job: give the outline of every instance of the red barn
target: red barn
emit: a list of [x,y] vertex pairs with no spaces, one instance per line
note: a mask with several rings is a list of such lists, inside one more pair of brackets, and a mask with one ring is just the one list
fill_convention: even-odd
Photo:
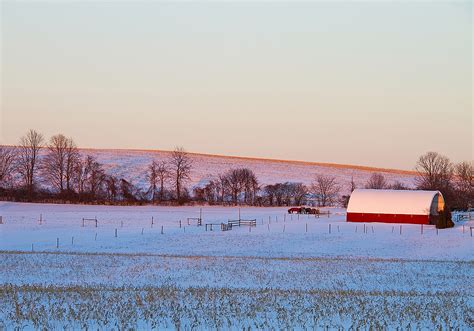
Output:
[[347,222],[373,222],[396,223],[429,224],[436,224],[439,217],[439,211],[444,210],[444,199],[442,195],[439,191],[403,190],[385,190],[363,189],[357,189],[351,194],[347,210]]

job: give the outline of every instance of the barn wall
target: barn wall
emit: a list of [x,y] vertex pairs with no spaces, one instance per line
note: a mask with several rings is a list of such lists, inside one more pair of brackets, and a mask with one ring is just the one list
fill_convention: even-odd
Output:
[[430,215],[414,215],[392,214],[383,214],[361,213],[352,213],[350,211],[347,215],[347,222],[370,222],[393,223],[418,224],[430,224]]

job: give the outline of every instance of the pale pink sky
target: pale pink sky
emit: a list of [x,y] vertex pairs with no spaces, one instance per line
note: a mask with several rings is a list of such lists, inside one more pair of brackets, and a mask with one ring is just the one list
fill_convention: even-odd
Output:
[[81,147],[171,149],[178,144],[193,152],[356,164],[411,169],[419,155],[430,150],[439,151],[456,161],[473,159],[472,54],[472,2],[310,3],[242,3],[68,2],[24,2],[2,1],[1,6],[1,80],[0,143],[13,145],[28,128],[35,128],[48,136],[60,132],[73,137]]

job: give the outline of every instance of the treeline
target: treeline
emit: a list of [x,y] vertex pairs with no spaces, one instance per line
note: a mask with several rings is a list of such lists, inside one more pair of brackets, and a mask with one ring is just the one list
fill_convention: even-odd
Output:
[[[192,161],[182,148],[176,148],[170,155],[169,160],[158,163],[154,160],[148,170],[147,177],[148,181],[153,184],[147,192],[143,190],[125,178],[120,178],[106,171],[104,165],[91,155],[82,155],[72,138],[68,138],[62,134],[54,135],[47,142],[43,135],[34,130],[29,130],[19,141],[18,146],[13,147],[5,146],[0,146],[0,197],[7,200],[20,201],[49,202],[65,202],[125,204],[140,204],[148,202],[165,201],[184,203],[190,198],[184,183],[190,179]],[[173,183],[175,190],[165,189],[165,184]]]
[[[215,176],[205,184],[191,189],[188,185],[191,179],[193,165],[190,156],[183,148],[176,148],[166,160],[152,160],[143,175],[147,183],[145,188],[136,185],[126,178],[119,177],[106,171],[106,167],[93,156],[81,154],[73,139],[60,134],[52,136],[47,142],[43,135],[31,129],[19,141],[18,146],[12,147],[0,146],[0,199],[16,201],[59,202],[109,204],[171,204],[198,203],[214,205],[289,206],[300,205],[315,205],[323,207],[336,205],[347,206],[350,194],[357,186],[353,179],[348,183],[339,183],[334,176],[317,175],[310,185],[291,182],[262,185],[253,171],[247,168],[231,169]],[[441,190],[448,204],[455,208],[464,209],[474,204],[474,168],[472,162],[453,164],[445,157],[436,153],[430,152],[420,157],[416,166],[418,174],[415,187],[409,187],[400,182],[389,183],[381,173],[373,173],[363,187],[375,189],[412,189]]]

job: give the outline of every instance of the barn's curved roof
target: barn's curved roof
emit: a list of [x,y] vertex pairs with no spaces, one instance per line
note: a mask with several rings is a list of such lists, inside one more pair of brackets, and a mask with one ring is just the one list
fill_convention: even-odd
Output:
[[430,208],[434,197],[441,192],[437,191],[405,190],[386,190],[364,189],[356,189],[351,194],[347,210],[348,213],[363,213],[386,214],[421,215],[430,215]]

